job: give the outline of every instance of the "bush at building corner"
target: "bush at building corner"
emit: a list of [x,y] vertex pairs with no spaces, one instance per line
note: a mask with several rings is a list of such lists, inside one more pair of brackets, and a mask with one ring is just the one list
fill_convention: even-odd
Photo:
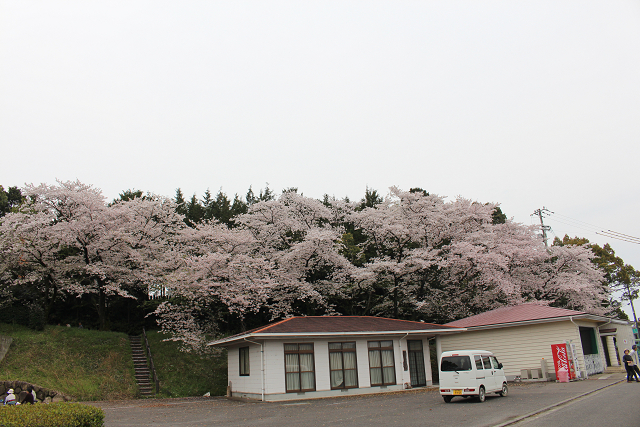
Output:
[[9,406],[0,406],[0,426],[5,427],[101,427],[104,425],[104,413],[102,409],[91,406],[78,403],[74,403],[60,402],[61,403]]

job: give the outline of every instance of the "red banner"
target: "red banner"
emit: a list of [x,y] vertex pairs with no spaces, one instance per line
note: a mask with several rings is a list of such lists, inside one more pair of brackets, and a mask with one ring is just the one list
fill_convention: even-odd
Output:
[[554,363],[554,366],[557,380],[560,382],[569,382],[570,378],[570,369],[569,358],[567,352],[567,344],[551,344]]

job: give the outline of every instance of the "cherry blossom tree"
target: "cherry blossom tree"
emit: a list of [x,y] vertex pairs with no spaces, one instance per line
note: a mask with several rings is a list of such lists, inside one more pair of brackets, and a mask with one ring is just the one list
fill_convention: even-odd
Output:
[[320,307],[326,303],[323,295],[331,294],[341,283],[337,278],[346,270],[350,269],[351,265],[341,253],[342,247],[341,238],[344,231],[341,224],[346,214],[345,209],[351,209],[341,202],[327,207],[320,201],[290,191],[282,194],[278,200],[255,203],[250,208],[248,213],[239,217],[237,221],[243,228],[249,231],[256,241],[256,251],[276,265],[282,277],[287,277],[289,283],[296,283],[300,293],[298,300],[314,300]]
[[342,270],[352,267],[340,253],[341,228],[336,225],[344,215],[344,210],[329,208],[319,201],[288,191],[275,200],[256,201],[250,207],[248,213],[237,217],[233,229],[221,223],[206,223],[195,227],[184,235],[182,267],[168,277],[167,285],[173,298],[161,304],[155,313],[164,331],[170,333],[173,339],[181,341],[189,347],[196,348],[201,345],[206,334],[215,333],[220,314],[226,312],[238,317],[244,328],[244,319],[259,312],[267,313],[272,319],[295,314],[308,314],[310,310],[321,310],[324,314],[333,312],[326,300],[342,282],[336,279]]
[[247,212],[221,222],[207,220],[186,224],[176,202],[150,194],[137,198],[135,194],[108,205],[99,190],[77,181],[26,187],[22,193],[27,199],[18,212],[9,213],[0,220],[0,282],[15,286],[28,285],[37,290],[45,313],[60,295],[92,295],[101,327],[107,327],[107,301],[111,298],[130,298],[133,290],[161,286],[167,289],[169,297],[153,312],[162,330],[191,349],[201,347],[207,334],[218,333],[224,318],[240,319],[242,329],[247,319],[259,315],[274,319],[296,314],[364,314],[445,322],[508,304],[532,301],[600,313],[600,303],[608,291],[590,249],[580,245],[545,247],[534,229],[496,215],[499,205],[479,203],[459,197],[452,201],[423,191],[403,191],[393,186],[383,201],[373,190],[362,204],[325,198],[324,202],[304,196],[291,188],[279,197],[252,198]]
[[[245,316],[258,311],[268,304],[276,289],[284,287],[284,282],[273,264],[256,253],[254,237],[245,230],[229,229],[225,224],[201,224],[182,233],[180,267],[167,276],[164,283],[171,298],[161,303],[154,313],[163,331],[171,336],[170,339],[182,342],[187,349],[201,349],[206,335],[218,332],[218,324],[225,313],[238,317],[242,323]],[[277,307],[272,305],[271,310],[278,312]]]
[[[221,309],[241,318],[266,311],[273,318],[297,314],[339,314],[344,307],[350,307],[350,314],[370,314],[445,322],[507,304],[536,301],[596,312],[603,289],[599,284],[600,273],[593,266],[583,248],[546,249],[532,228],[504,219],[495,222],[497,204],[482,204],[461,197],[449,202],[442,197],[421,191],[405,192],[393,186],[384,201],[364,205],[326,199],[324,203],[287,190],[277,199],[252,203],[248,212],[235,218],[233,229],[214,223],[204,224],[182,234],[181,265],[166,280],[174,298],[160,306],[156,313],[163,328],[177,339],[194,346],[202,342],[204,334],[214,332]],[[359,245],[347,241],[354,232],[363,236]]]
[[60,291],[77,296],[88,294],[95,296],[95,305],[101,330],[107,327],[107,299],[112,296],[131,297],[129,290],[133,287],[145,287],[157,280],[174,267],[175,262],[171,255],[172,240],[184,225],[180,216],[176,214],[173,204],[163,198],[155,197],[137,198],[107,206],[99,189],[76,181],[72,182],[60,182],[56,185],[27,186],[23,191],[30,202],[24,205],[21,212],[9,214],[3,219],[0,231],[0,240],[5,266],[16,272],[9,284],[17,285],[26,281],[42,285],[44,298],[52,301]]
[[41,212],[28,214],[9,214],[3,218],[0,227],[0,283],[7,284],[1,288],[3,305],[8,305],[12,303],[13,290],[17,287],[25,289],[33,289],[37,295],[34,306],[24,301],[25,308],[31,311],[42,311],[45,322],[53,306],[57,301],[61,289],[65,284],[64,270],[58,242],[46,234],[51,222],[50,216]]
[[[600,274],[589,261],[588,252],[580,248],[565,248],[564,252],[553,248],[549,253],[537,237],[534,229],[508,220],[494,225],[495,204],[483,204],[460,198],[448,203],[441,197],[420,192],[405,192],[392,187],[389,196],[380,205],[352,213],[350,219],[367,237],[362,250],[372,249],[374,256],[353,275],[359,290],[367,293],[367,309],[377,314],[394,316],[418,316],[433,321],[448,321],[474,314],[506,304],[514,304],[525,301],[539,301],[598,312],[598,302],[604,289],[599,284]],[[370,299],[377,301],[373,306]]]

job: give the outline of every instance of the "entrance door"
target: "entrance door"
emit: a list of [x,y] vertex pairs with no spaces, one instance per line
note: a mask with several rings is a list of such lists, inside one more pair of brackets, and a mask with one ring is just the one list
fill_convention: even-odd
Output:
[[602,347],[604,350],[605,357],[607,366],[612,366],[608,348],[606,340],[606,336],[601,336]]
[[424,361],[424,356],[422,342],[421,340],[407,340],[408,347],[409,367],[411,383],[411,387],[417,387],[426,386],[426,377]]

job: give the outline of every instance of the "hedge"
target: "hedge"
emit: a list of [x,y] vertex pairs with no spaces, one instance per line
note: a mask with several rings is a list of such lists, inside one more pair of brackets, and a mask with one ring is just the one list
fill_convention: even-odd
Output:
[[8,405],[0,406],[0,426],[5,427],[102,427],[104,424],[104,413],[102,409],[87,405],[78,403],[59,402],[50,404],[38,404]]

